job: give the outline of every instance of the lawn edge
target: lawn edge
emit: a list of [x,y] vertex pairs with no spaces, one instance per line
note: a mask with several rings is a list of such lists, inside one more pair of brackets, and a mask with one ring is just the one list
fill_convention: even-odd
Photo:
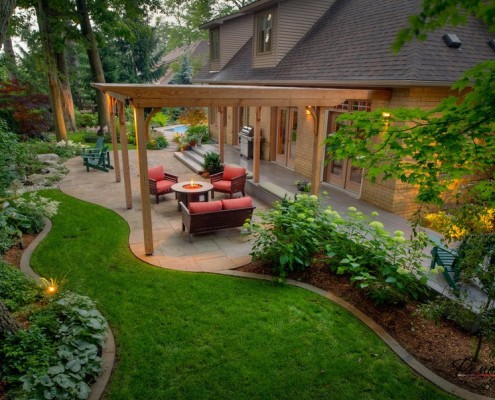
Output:
[[[108,324],[104,346],[102,348],[102,356],[101,371],[95,382],[91,385],[88,400],[99,400],[102,396],[109,382],[114,365],[115,359],[115,342],[112,330]],[[45,225],[43,229],[24,251],[21,257],[20,264],[20,269],[27,275],[40,282],[40,276],[31,268],[30,261],[32,255],[35,249],[48,234],[51,230],[52,226],[51,220],[45,219]]]
[[[422,364],[410,354],[390,335],[379,325],[373,320],[355,307],[341,298],[332,293],[308,284],[289,279],[286,279],[287,284],[307,290],[324,297],[348,311],[360,320],[374,332],[379,337],[411,368],[420,375],[446,392],[459,397],[465,400],[494,400],[494,398],[471,392],[452,383],[441,377]],[[274,281],[277,279],[271,276],[234,270],[223,270],[214,273],[217,274],[245,278],[269,281]]]

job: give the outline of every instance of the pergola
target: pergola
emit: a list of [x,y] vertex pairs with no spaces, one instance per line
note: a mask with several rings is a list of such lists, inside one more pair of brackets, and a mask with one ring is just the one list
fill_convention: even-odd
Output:
[[[144,237],[144,246],[146,255],[152,255],[154,250],[148,177],[147,140],[148,127],[151,117],[163,107],[217,107],[221,119],[226,107],[256,107],[256,116],[254,130],[253,167],[253,182],[258,183],[260,175],[261,107],[304,107],[311,113],[314,123],[314,138],[312,166],[312,193],[318,194],[323,153],[322,148],[325,136],[324,115],[325,107],[335,107],[349,99],[372,100],[387,101],[390,97],[390,92],[386,90],[305,88],[289,87],[200,85],[167,85],[161,86],[149,84],[114,84],[92,83],[93,87],[104,92],[107,96],[110,119],[110,132],[112,140],[116,182],[121,182],[121,175],[115,121],[115,115],[118,114],[122,152],[122,158],[126,203],[128,209],[132,208],[132,200],[124,109],[125,104],[134,108],[136,139],[139,164],[140,192]],[[221,123],[219,135],[219,151],[222,162],[224,153],[225,127]],[[145,119],[145,109],[152,110]]]

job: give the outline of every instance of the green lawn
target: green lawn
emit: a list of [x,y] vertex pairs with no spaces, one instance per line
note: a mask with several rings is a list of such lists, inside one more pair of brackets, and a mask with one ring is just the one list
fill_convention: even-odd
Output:
[[70,198],[57,190],[43,191],[45,196],[61,201],[59,213],[53,220],[53,230],[33,254],[32,265],[39,274],[64,281],[66,287],[94,298],[112,327],[117,342],[117,362],[107,395],[109,399],[322,399],[443,399],[452,398],[417,376],[368,329],[351,315],[322,297],[301,289],[273,284],[269,282],[205,274],[170,271],[147,265],[134,257],[127,248],[128,226],[117,214],[101,207]]

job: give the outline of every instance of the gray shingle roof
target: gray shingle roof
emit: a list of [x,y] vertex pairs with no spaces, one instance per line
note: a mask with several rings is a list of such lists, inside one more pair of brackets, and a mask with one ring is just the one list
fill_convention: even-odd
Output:
[[[392,53],[391,46],[399,31],[407,25],[408,17],[417,13],[420,7],[421,0],[383,0],[379,1],[359,0],[337,0],[312,28],[281,61],[275,68],[252,69],[252,40],[248,41],[221,71],[212,74],[205,69],[196,76],[196,80],[214,83],[226,83],[289,84],[293,83],[310,85],[383,86],[422,84],[437,85],[447,85],[457,80],[463,72],[482,60],[495,59],[495,52],[488,46],[487,41],[495,37],[481,22],[471,19],[467,25],[440,29],[431,33],[425,42],[414,41],[406,44],[398,54]],[[463,45],[458,49],[447,47],[442,38],[443,34],[448,32],[457,34]]]

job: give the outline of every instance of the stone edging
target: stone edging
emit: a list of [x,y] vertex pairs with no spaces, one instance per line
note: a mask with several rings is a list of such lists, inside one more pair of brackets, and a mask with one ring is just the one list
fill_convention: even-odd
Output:
[[[91,386],[90,394],[87,400],[98,400],[102,397],[103,392],[107,385],[112,371],[115,359],[115,343],[113,334],[109,326],[108,328],[105,343],[102,349],[102,357],[101,372],[94,383]],[[29,276],[39,281],[40,277],[33,271],[30,265],[30,259],[33,252],[38,245],[46,236],[50,231],[52,227],[52,224],[50,220],[46,219],[44,228],[23,253],[20,262],[20,269]]]
[[[401,345],[380,326],[374,321],[362,312],[352,305],[334,294],[305,283],[303,283],[293,280],[287,280],[287,284],[308,290],[327,298],[336,304],[340,306],[358,318],[386,343],[398,356],[416,372],[443,390],[454,395],[466,400],[494,400],[493,398],[471,392],[456,385],[446,380],[427,368],[406,351]],[[224,270],[216,273],[219,274],[247,278],[262,280],[273,281],[274,277],[259,274],[243,272],[234,270]]]

